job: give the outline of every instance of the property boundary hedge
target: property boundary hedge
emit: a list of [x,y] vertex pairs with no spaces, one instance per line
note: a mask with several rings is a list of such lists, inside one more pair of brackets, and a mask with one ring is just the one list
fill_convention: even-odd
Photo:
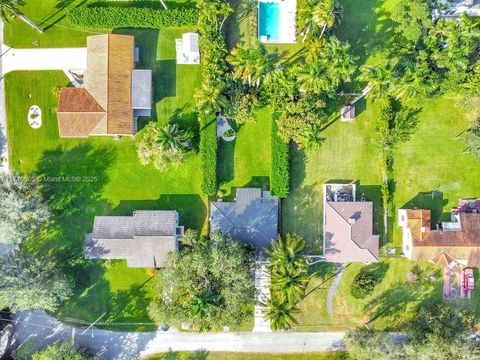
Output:
[[289,144],[284,142],[278,135],[278,129],[276,120],[274,119],[272,124],[271,145],[271,165],[270,188],[272,195],[274,195],[283,198],[287,198],[289,191],[289,180],[290,182],[289,173]]
[[215,195],[217,188],[217,137],[216,120],[215,116],[202,118],[200,122],[201,126],[200,139],[200,151],[202,167],[202,175],[201,188],[203,193],[207,195]]
[[67,14],[67,19],[71,25],[81,28],[105,29],[131,27],[134,28],[150,28],[155,29],[167,27],[189,25],[195,25],[198,20],[198,9],[191,7],[187,7],[168,9],[162,9],[147,7],[127,7],[105,6],[86,6],[72,9]]

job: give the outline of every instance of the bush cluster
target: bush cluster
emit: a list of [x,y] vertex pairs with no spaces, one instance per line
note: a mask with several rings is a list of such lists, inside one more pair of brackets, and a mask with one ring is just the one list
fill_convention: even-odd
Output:
[[196,24],[198,20],[198,9],[191,7],[185,7],[169,9],[160,9],[145,7],[125,7],[103,6],[88,6],[86,7],[78,7],[71,10],[67,13],[67,19],[71,25],[81,28],[100,29],[123,28],[127,27],[138,28],[150,28],[155,29],[175,26],[192,25]]
[[351,293],[355,298],[360,299],[364,298],[370,295],[380,280],[372,272],[361,270],[355,277],[351,287]]
[[216,193],[217,185],[217,137],[215,115],[209,117],[205,117],[201,120],[200,143],[200,151],[202,167],[202,175],[201,188],[203,193],[207,195],[212,195]]
[[287,198],[289,191],[289,145],[280,138],[278,134],[277,121],[273,120],[272,128],[271,151],[271,165],[270,188],[273,195],[283,198]]

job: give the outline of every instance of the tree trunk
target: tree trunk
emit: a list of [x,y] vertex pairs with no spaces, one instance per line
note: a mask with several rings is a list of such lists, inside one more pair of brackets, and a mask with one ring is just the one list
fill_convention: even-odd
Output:
[[9,7],[8,10],[10,11],[21,20],[27,24],[31,27],[42,33],[45,31],[38,26],[32,21],[22,14],[18,12],[14,9]]
[[161,3],[163,7],[167,10],[168,10],[168,8],[166,4],[163,0],[160,0]]

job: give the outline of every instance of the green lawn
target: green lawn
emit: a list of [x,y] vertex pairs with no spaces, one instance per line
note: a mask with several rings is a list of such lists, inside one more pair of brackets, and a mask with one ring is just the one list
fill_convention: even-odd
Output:
[[358,116],[356,120],[350,123],[344,123],[337,120],[322,133],[326,139],[319,151],[312,154],[305,154],[302,150],[291,149],[291,189],[289,197],[282,202],[282,229],[284,233],[289,232],[300,234],[313,246],[317,249],[321,248],[323,203],[323,184],[327,182],[356,182],[360,185],[357,191],[358,195],[364,193],[368,200],[374,201],[374,220],[376,233],[380,234],[383,228],[382,217],[382,210],[380,206],[380,195],[381,175],[378,161],[371,139],[374,130],[373,125],[373,106],[367,106],[366,110]]
[[195,359],[214,360],[347,360],[348,358],[346,354],[337,352],[332,352],[310,353],[306,352],[300,353],[275,354],[269,353],[244,353],[222,352],[214,352],[212,353],[204,351],[200,351],[198,352],[173,352],[160,354],[149,357],[148,360],[191,360]]
[[249,186],[250,187],[268,187],[269,183],[271,156],[271,123],[272,125],[271,112],[269,109],[263,109],[257,113],[257,117],[255,122],[248,122],[240,126],[237,130],[237,136],[235,140],[228,143],[222,140],[219,141],[218,164],[218,175],[221,189],[224,190],[227,196],[231,194],[232,188]]
[[88,32],[75,29],[70,26],[65,17],[67,10],[84,5],[93,0],[26,0],[25,5],[19,8],[28,18],[39,26],[44,30],[43,34],[28,25],[24,22],[17,18],[11,20],[5,24],[4,33],[4,42],[11,47],[19,48],[42,47],[81,47],[86,46],[86,36],[97,33],[95,32]]
[[[82,244],[84,233],[91,231],[94,216],[102,214],[131,214],[134,209],[177,209],[180,213],[180,222],[187,227],[203,229],[206,224],[207,198],[201,195],[199,180],[201,173],[199,154],[193,154],[179,167],[160,172],[151,166],[143,166],[138,162],[134,139],[126,137],[117,142],[110,138],[62,139],[58,137],[56,110],[58,88],[67,85],[68,80],[62,72],[16,72],[5,75],[11,165],[14,169],[23,173],[34,173],[42,178],[45,196],[49,199],[55,216],[51,225],[42,238],[26,244],[33,251],[49,252],[72,277],[76,284],[76,294],[58,313],[59,317],[81,319],[91,321],[107,311],[104,320],[111,322],[151,322],[145,310],[153,293],[149,280],[151,276],[145,269],[128,269],[123,261],[84,261],[82,254]],[[193,93],[200,80],[200,67],[175,66],[174,41],[181,31],[135,31],[136,43],[141,46],[142,66],[154,69],[155,103],[155,114],[161,124],[171,120],[190,127],[197,127],[196,119],[193,115]],[[30,129],[26,120],[27,109],[34,104],[39,105],[43,111],[43,126],[37,130]]]
[[[365,325],[380,330],[398,330],[398,326],[412,318],[416,313],[417,307],[434,300],[440,300],[442,296],[443,279],[441,270],[427,262],[412,263],[404,259],[389,259],[376,264],[383,279],[376,287],[371,295],[363,299],[357,299],[352,296],[350,290],[354,278],[365,264],[356,263],[349,265],[344,269],[340,284],[334,296],[333,303],[334,315],[330,316],[327,312],[327,294],[332,282],[333,269],[323,264],[318,267],[319,271],[310,284],[307,293],[312,291],[300,304],[301,313],[296,317],[299,322],[293,329],[299,331],[341,331],[353,329]],[[414,266],[418,266],[423,271],[423,275],[418,277],[424,280],[410,285],[407,280],[407,274]],[[432,274],[435,278],[434,282],[429,278]]]

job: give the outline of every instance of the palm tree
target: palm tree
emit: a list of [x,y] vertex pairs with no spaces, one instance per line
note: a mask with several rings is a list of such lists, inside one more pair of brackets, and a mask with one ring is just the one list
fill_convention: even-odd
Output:
[[325,68],[322,63],[316,60],[310,60],[299,66],[297,72],[297,79],[299,86],[299,90],[303,93],[314,93],[318,94],[323,91],[326,91],[330,89],[330,83],[328,79],[325,75]]
[[336,36],[331,36],[324,46],[323,57],[325,58],[326,66],[325,66],[327,75],[331,81],[333,87],[337,87],[341,81],[351,81],[351,77],[355,70],[355,57],[349,54],[350,46],[348,43],[341,43]]
[[307,152],[313,152],[319,149],[321,145],[325,139],[321,134],[321,127],[316,124],[311,125],[309,130],[299,135],[298,143],[300,147]]
[[272,243],[271,249],[264,249],[270,257],[269,261],[273,267],[307,268],[307,265],[303,253],[305,246],[305,242],[301,236],[295,235],[288,234],[284,237],[279,237],[277,241]]
[[304,6],[300,9],[299,14],[304,23],[304,26],[302,30],[304,42],[309,34],[318,34],[319,38],[320,38],[324,35],[325,31],[331,29],[334,25],[339,23],[341,20],[343,10],[341,5],[335,0],[307,0]]
[[193,136],[192,132],[181,129],[177,124],[167,124],[159,131],[158,136],[159,141],[162,147],[166,150],[171,150],[174,152],[179,152],[187,148],[191,145],[191,140]]
[[195,95],[195,97],[199,111],[207,115],[219,112],[224,108],[228,106],[228,102],[223,92],[225,86],[223,82],[205,81],[202,85],[201,89]]
[[296,324],[299,322],[295,319],[294,315],[299,312],[298,308],[294,305],[272,297],[272,298],[267,301],[265,305],[267,309],[264,313],[265,318],[269,320],[271,324],[271,327],[275,330],[281,330],[290,329],[292,324]]
[[228,62],[234,67],[234,71],[233,75],[235,79],[239,79],[250,86],[253,82],[258,87],[263,79],[274,70],[274,55],[269,54],[263,45],[257,42],[254,47],[249,47],[245,45],[240,45],[232,50],[232,54],[227,57]]
[[295,304],[303,298],[310,279],[306,268],[297,269],[299,268],[282,267],[272,270],[271,277],[272,291],[282,298],[287,302],[291,304]]
[[43,33],[43,30],[19,11],[18,6],[24,5],[24,0],[0,0],[0,20],[4,22],[8,21],[8,16],[13,15],[17,17],[27,24],[41,33]]
[[360,77],[361,80],[367,82],[370,89],[370,94],[376,97],[384,97],[390,93],[393,87],[394,83],[394,67],[395,67],[391,61],[386,61],[381,64],[376,66],[366,65],[362,67]]
[[201,289],[191,292],[190,297],[191,298],[189,303],[190,307],[190,314],[194,319],[198,319],[200,324],[200,331],[209,330],[211,326],[211,319],[215,310],[216,310],[217,304],[216,306],[217,299],[215,295],[208,284]]

